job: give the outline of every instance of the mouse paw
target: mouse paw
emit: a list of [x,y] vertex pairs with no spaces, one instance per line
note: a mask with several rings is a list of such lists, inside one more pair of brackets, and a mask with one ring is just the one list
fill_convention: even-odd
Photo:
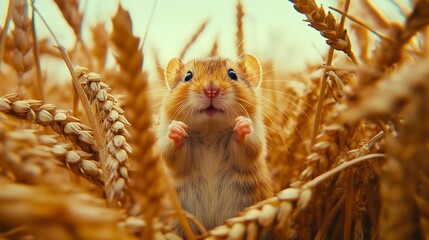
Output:
[[253,132],[253,123],[251,119],[246,117],[240,116],[235,119],[236,124],[234,130],[235,134],[235,138],[238,142],[242,142],[244,141],[246,136],[251,133]]
[[174,142],[176,146],[179,146],[183,144],[185,136],[186,138],[187,136],[186,129],[189,127],[184,123],[180,121],[173,120],[168,127],[168,137]]

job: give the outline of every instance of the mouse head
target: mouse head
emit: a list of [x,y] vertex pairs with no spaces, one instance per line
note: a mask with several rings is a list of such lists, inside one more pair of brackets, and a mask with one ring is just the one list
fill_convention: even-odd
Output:
[[252,118],[260,108],[258,98],[256,91],[261,83],[261,65],[255,56],[246,53],[235,61],[221,58],[209,58],[193,60],[185,64],[178,58],[173,58],[167,65],[165,72],[166,84],[170,92],[165,105],[166,109],[167,115],[171,120],[178,120],[186,122],[203,122],[209,120],[219,120],[233,123],[234,119],[239,116],[246,116]]

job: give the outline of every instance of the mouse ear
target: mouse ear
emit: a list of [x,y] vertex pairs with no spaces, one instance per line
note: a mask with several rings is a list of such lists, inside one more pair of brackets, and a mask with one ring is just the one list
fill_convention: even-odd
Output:
[[165,70],[165,75],[166,85],[170,90],[175,83],[177,79],[177,75],[179,70],[183,67],[183,63],[182,60],[176,57],[176,58],[171,59],[168,63]]
[[248,76],[248,80],[251,86],[255,87],[259,87],[261,85],[262,79],[262,69],[261,65],[259,61],[254,55],[250,54],[243,54],[239,59],[239,64],[240,66]]

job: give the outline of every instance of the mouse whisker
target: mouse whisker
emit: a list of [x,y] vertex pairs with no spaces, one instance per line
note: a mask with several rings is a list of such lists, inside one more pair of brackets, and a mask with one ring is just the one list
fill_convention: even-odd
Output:
[[[281,98],[289,102],[290,103],[306,115],[306,116],[309,120],[309,117],[301,107],[299,107],[299,105],[285,96],[281,96],[282,95],[286,95],[293,96],[295,98],[299,98],[296,96],[294,96],[291,94],[282,93],[275,90],[267,89],[263,89],[270,92],[279,93],[280,95]],[[315,110],[314,107],[309,104],[303,100],[301,99],[297,99],[300,100],[305,104],[305,105],[309,107],[313,110]],[[263,97],[261,96],[261,98],[273,104],[273,105],[277,105],[268,99],[269,98]]]
[[[180,101],[168,109],[167,108],[168,113],[169,111],[174,109],[173,115],[172,118],[175,119],[176,119],[176,118],[185,107],[187,103],[186,100],[188,99],[184,99]],[[186,104],[183,104],[184,103]]]
[[[287,123],[291,117],[289,115],[287,112],[287,111],[282,110],[281,108],[272,102],[267,99],[264,99],[263,97],[261,98],[272,104],[263,103],[265,102],[261,101],[261,103],[265,106],[267,106],[271,108],[274,112],[278,113],[278,115],[283,121]],[[297,132],[302,142],[304,142],[304,139],[300,131],[296,125],[293,125],[294,128]],[[267,114],[263,112],[263,113],[267,118],[268,116]],[[305,113],[301,108],[300,110],[306,115]],[[271,121],[273,124],[275,123],[271,120]],[[277,133],[278,131],[280,135],[280,133],[278,130]],[[276,110],[277,109],[279,110]],[[284,117],[285,116],[287,117]]]
[[[250,118],[250,116],[246,108],[238,101],[237,102],[237,103],[240,109],[242,109],[245,113],[248,118]],[[252,106],[256,107],[255,105],[248,101],[241,98],[237,98],[237,100],[239,100],[243,102],[245,102],[251,105]]]
[[175,116],[174,114],[174,119],[175,119],[182,113],[186,110],[187,110],[187,112],[185,116],[186,119],[187,117],[188,114],[187,114],[189,111],[190,104],[187,100],[187,102],[184,103],[186,104],[180,105],[180,106],[177,110]]
[[231,109],[235,112],[236,116],[240,116],[239,115],[235,109],[232,105],[233,104],[231,104],[227,102],[225,102],[226,107],[225,110],[226,112],[228,117],[232,117],[230,112],[229,110]]

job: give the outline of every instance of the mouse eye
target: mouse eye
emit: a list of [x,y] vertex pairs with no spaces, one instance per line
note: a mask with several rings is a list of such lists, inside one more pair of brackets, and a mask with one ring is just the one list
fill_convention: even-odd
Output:
[[228,75],[230,79],[235,80],[239,79],[238,78],[234,70],[230,69],[228,71]]
[[185,76],[184,81],[186,82],[191,80],[193,76],[193,73],[190,71],[188,71]]

